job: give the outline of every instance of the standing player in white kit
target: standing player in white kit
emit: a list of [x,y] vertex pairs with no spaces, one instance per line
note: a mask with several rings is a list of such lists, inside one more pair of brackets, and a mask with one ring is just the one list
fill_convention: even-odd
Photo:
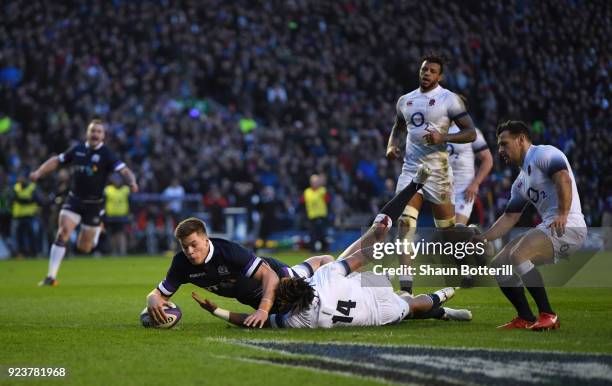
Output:
[[[490,172],[493,166],[493,158],[486,141],[481,131],[476,127],[476,138],[474,142],[468,143],[447,143],[447,150],[449,154],[449,163],[453,172],[456,221],[457,226],[462,225],[467,225],[469,219],[481,184]],[[470,275],[462,277],[461,287],[465,288],[474,287],[474,278]],[[475,255],[476,264],[483,267],[486,263],[483,255]],[[459,129],[454,123],[449,129],[450,134],[458,133]],[[468,108],[468,102],[465,96],[459,95],[467,110]],[[476,157],[480,161],[480,165],[476,173],[475,163]]]
[[[508,233],[518,221],[525,206],[530,203],[535,207],[542,219],[542,223],[511,241],[499,252],[491,263],[493,267],[513,264],[515,274],[508,276],[499,275],[496,279],[503,293],[514,306],[518,314],[512,321],[498,327],[502,329],[519,329],[546,330],[560,328],[559,318],[550,305],[541,275],[535,265],[555,263],[577,251],[586,240],[587,230],[572,169],[565,155],[556,147],[548,145],[533,145],[527,125],[519,121],[508,121],[498,126],[497,133],[500,156],[508,162],[520,167],[520,172],[511,188],[511,197],[504,214],[484,233],[473,237],[473,241],[495,240]],[[534,317],[526,297],[524,287],[528,290],[535,302],[539,311],[539,318]]]
[[[439,85],[443,75],[444,59],[436,55],[428,55],[423,58],[419,74],[420,88],[400,97],[397,103],[397,115],[389,140],[386,155],[389,160],[398,159],[401,155],[400,145],[405,137],[406,144],[403,168],[397,184],[397,191],[401,191],[414,177],[418,166],[423,164],[432,170],[432,174],[421,191],[414,195],[408,204],[399,220],[400,237],[410,240],[416,229],[418,214],[424,200],[431,202],[436,229],[447,229],[455,226],[455,214],[453,184],[453,174],[448,162],[447,142],[460,143],[468,143],[475,140],[476,132],[473,122],[464,105],[457,95]],[[412,293],[412,276],[404,275],[399,277],[401,290]],[[402,255],[399,263],[410,267],[411,261],[410,255]],[[447,132],[453,120],[460,131],[452,134]]]
[[[467,225],[480,186],[492,169],[493,165],[493,160],[491,152],[482,132],[476,127],[476,139],[470,143],[447,143],[447,150],[449,154],[449,163],[453,172],[454,186],[455,211],[457,224]],[[454,134],[459,132],[459,128],[454,124],[449,129],[449,134]],[[467,110],[468,106],[467,100],[464,96],[459,95]],[[476,172],[475,163],[476,158],[481,162]]]

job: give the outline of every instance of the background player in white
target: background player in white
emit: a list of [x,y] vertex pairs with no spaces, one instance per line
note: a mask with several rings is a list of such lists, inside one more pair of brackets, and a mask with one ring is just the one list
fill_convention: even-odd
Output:
[[[514,275],[495,277],[502,291],[518,312],[518,316],[510,322],[498,327],[506,329],[526,329],[539,330],[554,329],[560,326],[558,317],[550,306],[542,278],[534,264],[554,263],[578,250],[586,239],[587,230],[582,211],[574,176],[567,158],[559,149],[549,145],[533,145],[527,125],[519,121],[508,121],[498,126],[497,133],[500,156],[508,162],[520,167],[520,173],[512,185],[511,198],[504,214],[485,233],[473,237],[473,241],[495,240],[508,233],[518,221],[525,206],[530,202],[535,206],[542,219],[542,223],[508,243],[497,255],[492,262],[491,266],[514,265]],[[530,308],[524,290],[525,286],[535,301],[540,312],[537,321]]]
[[[378,283],[371,285],[364,284],[365,275],[356,271],[372,260],[372,242],[382,241],[392,224],[391,216],[397,218],[401,213],[407,201],[422,185],[418,183],[413,182],[391,200],[377,217],[373,225],[360,240],[352,245],[341,255],[339,260],[322,266],[310,278],[296,277],[282,279],[276,291],[276,299],[280,302],[279,309],[284,310],[285,314],[271,315],[265,327],[315,328],[320,327],[385,325],[399,322],[411,313],[427,312],[438,307],[455,294],[453,288],[446,288],[429,295],[421,295],[414,297],[408,295],[400,296],[394,293],[391,284],[386,277],[378,277]],[[246,315],[219,309],[215,304],[192,293],[193,297],[202,307],[215,315],[236,325],[241,325]],[[466,310],[451,310],[465,316],[464,320],[471,320],[471,313]],[[322,262],[311,259],[306,262],[315,269]],[[417,173],[415,181],[422,181],[422,177]]]
[[[386,157],[390,160],[398,159],[401,155],[400,145],[405,138],[406,144],[403,168],[397,184],[397,191],[402,190],[414,177],[418,165],[424,164],[432,170],[432,175],[426,182],[424,188],[410,200],[399,221],[400,237],[411,238],[415,230],[419,211],[424,200],[429,201],[432,205],[435,224],[437,228],[449,228],[455,225],[455,214],[452,171],[449,166],[446,142],[467,143],[475,141],[476,133],[473,122],[460,98],[454,93],[438,85],[442,80],[444,68],[444,59],[437,55],[428,55],[423,58],[419,73],[420,87],[413,91],[400,97],[396,107],[396,119],[387,145]],[[412,276],[400,276],[400,286],[402,290],[412,293]],[[399,258],[402,265],[410,265],[411,259],[407,254]],[[459,129],[457,133],[450,134],[448,130],[453,120]]]
[[[491,152],[481,131],[476,127],[476,139],[470,143],[447,143],[447,150],[449,154],[449,161],[453,174],[453,179],[456,220],[457,225],[467,225],[469,219],[481,184],[490,172],[493,166],[493,160]],[[470,275],[462,277],[461,284],[462,288],[474,287],[474,278]],[[483,255],[474,256],[477,265],[485,266],[486,262]],[[450,134],[458,133],[459,129],[454,123],[449,129]],[[469,108],[467,98],[458,94],[467,110]],[[480,162],[477,172],[475,169],[475,161],[477,157]]]
[[[476,127],[476,139],[470,143],[447,143],[448,159],[453,173],[453,177],[456,223],[466,225],[470,217],[475,200],[478,194],[479,188],[481,184],[493,168],[493,160],[491,152],[481,131]],[[454,134],[460,131],[454,123],[449,129],[449,134]],[[464,96],[459,95],[466,108],[468,108],[467,100]],[[477,171],[475,169],[475,158],[481,161]]]

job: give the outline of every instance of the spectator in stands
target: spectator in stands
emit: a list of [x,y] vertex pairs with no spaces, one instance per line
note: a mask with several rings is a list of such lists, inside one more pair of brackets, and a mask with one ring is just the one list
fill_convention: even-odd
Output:
[[[10,0],[3,2],[3,23],[0,29],[0,70],[5,75],[0,81],[0,166],[14,182],[20,166],[41,161],[47,153],[64,151],[90,116],[96,113],[109,122],[108,139],[139,176],[143,191],[160,194],[174,176],[181,175],[186,192],[203,194],[214,182],[230,205],[249,206],[251,198],[263,188],[251,179],[259,156],[274,158],[269,174],[278,176],[277,198],[282,201],[300,196],[298,188],[310,174],[330,171],[329,187],[344,197],[351,210],[372,213],[386,178],[399,174],[394,165],[377,166],[376,179],[358,164],[365,154],[381,154],[390,129],[394,97],[417,87],[405,66],[435,47],[453,59],[443,85],[474,100],[471,114],[490,142],[494,139],[493,129],[499,121],[524,116],[534,125],[534,143],[546,142],[563,149],[572,164],[584,202],[584,215],[599,226],[610,180],[605,173],[611,169],[610,138],[605,129],[612,126],[609,56],[606,37],[612,35],[608,14],[596,2],[516,1],[487,0],[457,4],[433,3],[447,8],[438,22],[398,26],[387,22],[395,19],[428,20],[432,5],[425,2],[268,2],[253,4],[244,1],[224,2],[131,2],[94,0],[80,5]],[[501,192],[498,186],[480,190],[482,198]],[[237,157],[237,170],[218,165]],[[495,218],[495,203],[490,203],[485,218]],[[239,121],[245,117],[254,120],[241,132]],[[48,192],[55,183],[50,179],[40,186]],[[499,174],[504,168],[497,162],[493,170]]]
[[126,255],[127,251],[128,239],[126,228],[129,221],[130,210],[129,203],[130,188],[122,182],[122,178],[115,174],[110,177],[111,184],[106,187],[104,192],[106,201],[105,206],[105,218],[104,222],[106,231],[110,244],[112,254],[122,256]]
[[181,186],[178,178],[174,177],[170,185],[163,190],[162,195],[164,199],[168,200],[166,205],[170,213],[175,220],[179,219],[182,215],[183,199],[185,195],[185,189]]
[[305,207],[309,225],[310,243],[310,249],[314,252],[319,252],[327,249],[326,238],[327,233],[328,205],[330,199],[321,177],[314,173],[310,178],[310,185],[303,193],[302,200]]
[[12,191],[11,187],[8,181],[8,176],[0,171],[0,239],[8,241],[10,234],[12,211],[11,203]]
[[43,199],[35,183],[29,181],[29,169],[22,172],[13,187],[12,196],[12,216],[14,235],[14,254],[18,257],[34,257],[40,252],[40,248],[42,241],[40,238],[40,223],[38,218],[40,207],[43,203]]
[[211,225],[210,230],[213,232],[224,232],[225,228],[225,224],[224,209],[228,206],[228,202],[226,198],[222,196],[218,186],[214,185],[210,188],[208,193],[204,197],[203,201],[206,209],[209,213],[211,218],[209,224]]
[[279,212],[282,211],[286,211],[281,202],[277,200],[274,188],[270,186],[264,186],[261,197],[256,206],[260,216],[258,240],[257,244],[261,246],[265,246],[267,241],[270,239],[270,235],[275,231],[281,229],[280,225]]

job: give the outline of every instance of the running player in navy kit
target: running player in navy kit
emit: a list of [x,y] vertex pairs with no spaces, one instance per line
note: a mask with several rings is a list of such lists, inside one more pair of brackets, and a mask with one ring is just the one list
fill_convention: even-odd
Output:
[[330,256],[319,256],[299,265],[290,268],[283,263],[272,258],[260,257],[236,243],[224,239],[208,237],[205,222],[193,217],[180,221],[175,230],[175,237],[180,242],[182,250],[174,256],[165,279],[147,295],[147,306],[149,314],[159,323],[167,318],[162,308],[182,284],[190,283],[223,297],[234,298],[242,303],[252,307],[257,310],[243,321],[245,326],[260,327],[267,321],[270,311],[276,311],[274,303],[275,297],[274,293],[279,282],[279,278],[307,275],[321,263],[325,264],[334,258]]
[[138,192],[138,186],[134,175],[128,167],[104,144],[105,128],[101,120],[95,119],[88,125],[85,142],[72,147],[65,152],[57,156],[53,156],[46,161],[36,170],[30,174],[30,180],[36,181],[63,165],[71,165],[71,184],[69,194],[59,214],[59,226],[55,241],[51,246],[48,276],[38,284],[53,286],[58,284],[56,277],[62,260],[66,251],[66,246],[72,233],[77,226],[81,224],[76,246],[79,251],[89,253],[97,244],[101,229],[101,219],[104,212],[104,199],[103,192],[110,174],[117,171],[124,177],[133,192]]

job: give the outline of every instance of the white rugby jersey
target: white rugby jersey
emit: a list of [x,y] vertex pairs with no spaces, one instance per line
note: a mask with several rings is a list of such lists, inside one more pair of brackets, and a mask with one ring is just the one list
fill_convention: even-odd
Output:
[[321,266],[308,281],[315,291],[315,297],[310,308],[299,313],[277,314],[270,315],[269,319],[271,327],[288,328],[325,328],[351,326],[373,326],[380,325],[375,295],[372,288],[362,286],[360,272],[348,276],[350,269],[345,261],[341,260]]
[[451,122],[467,113],[461,100],[456,94],[438,85],[436,88],[425,93],[420,92],[420,88],[400,97],[396,106],[397,114],[405,120],[407,128],[407,136],[404,163],[404,167],[410,170],[415,169],[422,163],[426,163],[430,168],[435,169],[445,168],[448,157],[445,144],[435,145],[427,145],[423,137],[427,133],[426,128],[433,129],[444,135],[448,133]]
[[551,177],[556,172],[562,170],[568,170],[571,179],[572,199],[568,217],[567,227],[586,227],[582,211],[574,176],[570,165],[565,155],[556,147],[549,145],[531,145],[527,152],[520,172],[512,186],[510,200],[505,212],[522,212],[527,203],[531,203],[535,206],[545,225],[550,224],[558,214],[558,198],[555,184]]
[[[453,172],[456,189],[458,185],[466,185],[472,182],[475,175],[475,154],[489,148],[482,133],[477,127],[476,129],[476,139],[470,143],[447,143],[448,159]],[[448,131],[451,135],[457,133],[461,130],[454,124],[452,124]]]

